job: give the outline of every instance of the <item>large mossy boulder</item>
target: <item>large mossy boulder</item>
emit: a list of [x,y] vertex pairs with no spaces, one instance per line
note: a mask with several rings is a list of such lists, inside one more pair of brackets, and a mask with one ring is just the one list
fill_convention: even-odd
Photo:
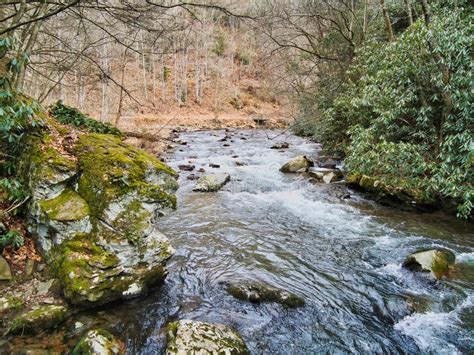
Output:
[[451,252],[447,250],[432,249],[430,250],[425,250],[419,251],[408,256],[403,262],[402,266],[407,269],[414,272],[432,272],[438,279],[442,277],[448,275],[450,266],[455,263],[455,255]]
[[176,206],[175,192],[178,186],[176,173],[156,158],[141,150],[126,144],[117,136],[93,133],[80,135],[77,141],[68,147],[49,146],[50,138],[34,138],[28,151],[32,154],[29,162],[25,157],[23,165],[30,177],[29,185],[32,192],[32,199],[28,212],[28,227],[47,260],[52,263],[63,286],[65,296],[71,303],[83,306],[92,306],[123,298],[128,298],[144,294],[148,287],[162,280],[166,276],[165,264],[174,251],[166,237],[156,229],[157,219]]
[[115,337],[107,331],[102,329],[94,329],[88,331],[79,341],[71,353],[73,355],[106,355],[125,354],[125,347],[124,343]]
[[245,343],[239,334],[231,328],[222,324],[214,324],[197,321],[187,320],[182,320],[168,324],[167,343],[166,354],[232,354],[236,355],[249,354],[248,350]]
[[54,328],[66,320],[69,315],[68,309],[66,307],[58,305],[47,305],[45,306],[41,306],[33,310],[31,310],[19,316],[12,321],[9,328],[9,332],[13,334],[36,334],[46,329]]

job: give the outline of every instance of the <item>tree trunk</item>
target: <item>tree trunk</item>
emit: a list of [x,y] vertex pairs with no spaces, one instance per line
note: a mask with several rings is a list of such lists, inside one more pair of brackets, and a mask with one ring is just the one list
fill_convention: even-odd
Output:
[[411,0],[404,0],[406,7],[407,12],[410,25],[412,25],[414,22],[412,9]]
[[383,14],[386,28],[387,32],[387,37],[389,42],[393,42],[394,40],[394,35],[392,26],[388,9],[386,3],[385,5],[385,0],[380,0],[380,2],[382,9]]

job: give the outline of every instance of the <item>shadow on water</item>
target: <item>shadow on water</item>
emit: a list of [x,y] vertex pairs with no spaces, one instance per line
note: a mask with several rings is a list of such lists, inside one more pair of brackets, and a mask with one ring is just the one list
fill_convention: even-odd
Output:
[[[186,147],[179,147],[167,157],[172,167],[190,163],[205,170],[231,173],[232,180],[221,192],[209,194],[191,192],[194,181],[186,179],[189,172],[181,172],[177,211],[159,220],[159,227],[168,236],[177,252],[168,264],[169,275],[162,286],[151,290],[148,298],[134,301],[103,311],[98,316],[126,339],[129,354],[161,354],[164,349],[164,326],[169,320],[190,319],[223,323],[233,326],[242,334],[252,353],[293,354],[316,353],[458,353],[474,351],[474,317],[473,300],[474,236],[472,224],[437,214],[420,214],[383,207],[354,192],[351,199],[341,200],[340,195],[348,192],[342,184],[315,185],[295,175],[283,175],[277,169],[296,154],[317,155],[321,146],[285,133],[272,142],[263,131],[237,131],[230,132],[231,137],[223,147],[224,131],[184,133],[180,138],[188,143]],[[457,278],[436,282],[427,275],[412,275],[400,267],[405,256],[420,248],[442,247],[454,251],[459,262]],[[296,309],[288,309],[276,304],[253,304],[240,301],[226,293],[223,282],[262,281],[304,297],[306,306]],[[290,142],[290,149],[282,151],[269,148],[277,141]],[[219,164],[219,168],[209,168],[209,163]],[[272,131],[268,135],[275,136],[278,132]]]

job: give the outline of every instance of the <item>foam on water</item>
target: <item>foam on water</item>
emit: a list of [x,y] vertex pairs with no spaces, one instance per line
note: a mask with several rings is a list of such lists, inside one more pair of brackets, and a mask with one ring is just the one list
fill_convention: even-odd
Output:
[[469,330],[465,328],[462,321],[459,317],[460,312],[473,307],[474,296],[469,296],[452,311],[441,313],[429,312],[424,314],[416,313],[406,317],[394,325],[395,329],[414,339],[423,352],[427,352],[441,354],[462,354],[465,349],[458,349],[457,343],[463,343],[463,338],[469,342]]

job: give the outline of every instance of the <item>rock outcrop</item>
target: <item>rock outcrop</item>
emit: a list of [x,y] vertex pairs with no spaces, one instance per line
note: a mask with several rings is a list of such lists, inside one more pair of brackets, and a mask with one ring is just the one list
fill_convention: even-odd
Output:
[[82,134],[72,146],[59,146],[51,144],[53,138],[47,134],[30,140],[26,156],[22,161],[32,196],[27,219],[29,230],[35,238],[46,259],[51,264],[62,284],[64,294],[71,303],[83,306],[92,306],[123,298],[129,298],[146,293],[148,286],[155,284],[166,276],[165,263],[174,252],[167,238],[156,229],[157,218],[175,207],[176,201],[174,194],[177,188],[177,174],[157,159],[143,151],[127,145],[118,137],[107,134]]
[[181,320],[167,325],[167,343],[166,354],[233,354],[237,355],[250,354],[245,343],[239,334],[228,326],[221,324],[214,324],[197,321],[187,320]]
[[305,156],[301,155],[296,157],[282,166],[280,169],[281,172],[286,173],[299,173],[308,171],[309,167],[313,165],[311,161]]
[[408,256],[403,263],[402,266],[414,272],[432,272],[438,279],[444,276],[448,275],[450,266],[455,263],[455,256],[452,252],[445,250],[432,249],[430,250],[425,250],[419,251]]
[[73,350],[71,354],[74,355],[81,355],[85,354],[92,355],[106,355],[125,354],[125,347],[124,343],[115,337],[107,331],[102,329],[95,329],[93,330],[89,330],[79,341]]
[[301,297],[286,291],[271,286],[264,283],[250,282],[246,282],[241,284],[228,284],[226,288],[227,292],[237,299],[254,303],[271,302],[282,304],[284,307],[293,308],[304,306],[305,302]]
[[198,179],[194,188],[193,187],[193,191],[200,192],[215,192],[219,190],[226,184],[230,181],[230,175],[227,173],[210,173],[204,175]]

